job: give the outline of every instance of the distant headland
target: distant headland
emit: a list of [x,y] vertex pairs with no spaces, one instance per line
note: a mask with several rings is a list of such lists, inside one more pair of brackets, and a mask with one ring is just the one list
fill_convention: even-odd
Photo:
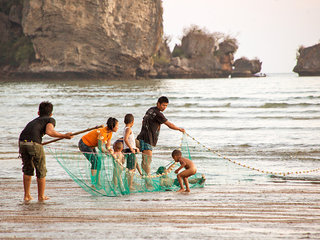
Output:
[[2,0],[0,4],[0,77],[33,77],[54,78],[77,77],[94,78],[99,77],[108,79],[123,78],[203,78],[234,77],[249,77],[254,76],[261,71],[262,62],[258,59],[250,60],[244,57],[234,61],[234,54],[238,48],[238,43],[236,39],[220,33],[210,33],[196,26],[192,26],[184,32],[181,44],[176,45],[171,53],[168,44],[168,38],[163,38],[163,9],[161,0],[147,1],[116,0],[58,1],[23,0]]

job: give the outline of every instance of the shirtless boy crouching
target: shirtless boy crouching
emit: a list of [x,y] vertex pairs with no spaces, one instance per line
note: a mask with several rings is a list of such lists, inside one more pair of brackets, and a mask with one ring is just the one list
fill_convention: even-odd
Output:
[[[193,175],[196,174],[197,170],[195,164],[189,159],[182,157],[182,154],[180,150],[174,150],[172,153],[172,158],[173,158],[175,162],[179,162],[181,166],[174,172],[177,174],[177,178],[179,182],[180,186],[180,189],[176,192],[181,192],[185,191],[186,192],[190,192],[188,178]],[[183,168],[185,168],[185,170],[179,173],[179,171]],[[185,183],[186,189],[184,189],[184,187],[183,182]]]

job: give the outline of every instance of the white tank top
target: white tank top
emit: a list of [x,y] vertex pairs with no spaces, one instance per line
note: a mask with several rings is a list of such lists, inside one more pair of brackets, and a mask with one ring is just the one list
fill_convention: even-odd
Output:
[[[132,133],[129,135],[128,140],[129,143],[134,150],[136,148],[136,144],[134,134],[132,130]],[[123,140],[124,149],[128,149],[130,148],[126,145],[125,141]],[[123,133],[123,139],[124,139],[126,130],[128,127],[125,127]]]

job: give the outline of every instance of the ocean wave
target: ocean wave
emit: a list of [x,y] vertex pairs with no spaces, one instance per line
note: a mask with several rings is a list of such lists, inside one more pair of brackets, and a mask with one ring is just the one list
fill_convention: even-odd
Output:
[[[239,100],[253,100],[252,99],[252,98],[236,97],[215,97],[197,96],[182,96],[180,95],[176,97],[172,96],[168,99],[173,102],[176,100],[183,101],[188,100],[199,101],[222,101]],[[253,99],[254,100],[256,100],[257,99]]]
[[226,108],[231,107],[231,103],[219,104],[221,105],[217,104],[210,105],[206,103],[207,104],[197,103],[186,103],[182,104],[176,104],[171,107],[174,108],[182,108],[180,107],[189,108],[205,108],[203,109],[208,108]]
[[291,99],[297,99],[295,100],[300,99],[320,99],[320,96],[310,95],[308,96],[294,97]]
[[35,102],[29,103],[26,102],[22,103],[17,105],[17,104],[14,106],[24,107],[29,108],[27,107],[32,107],[37,108],[38,107],[40,102],[38,103],[39,102]]
[[209,104],[211,103],[192,103],[188,102],[190,103],[174,104],[170,107],[178,109],[181,108],[198,108],[202,109],[223,108],[233,108],[237,109],[244,108],[260,108],[264,109],[273,108],[277,108],[281,109],[295,107],[309,107],[316,106],[316,107],[320,106],[320,104],[318,103],[290,103],[280,102],[270,103],[272,102],[263,103],[259,105],[254,105],[253,102],[245,103],[234,102],[234,103],[229,102],[221,104],[215,103]]
[[319,104],[315,103],[266,103],[257,107],[258,108],[284,108],[300,106],[319,106]]
[[316,176],[283,176],[271,175],[270,177],[274,179],[290,180],[293,181],[305,181],[310,182],[310,181],[314,183],[320,184],[320,177]]
[[300,120],[319,120],[320,118],[320,116],[312,116],[308,117],[290,116],[258,116],[254,118],[259,119],[279,119]]

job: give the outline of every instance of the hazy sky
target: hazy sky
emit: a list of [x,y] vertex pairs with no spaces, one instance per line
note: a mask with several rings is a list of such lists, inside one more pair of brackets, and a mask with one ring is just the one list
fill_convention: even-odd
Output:
[[183,29],[193,24],[206,29],[210,32],[221,32],[235,37],[239,43],[239,49],[235,55],[235,59],[245,56],[251,59],[256,57],[262,61],[262,72],[268,73],[277,72],[291,72],[296,63],[296,53],[298,48],[302,45],[306,47],[316,44],[320,42],[320,0],[210,0],[163,0],[164,16],[164,33],[172,37],[170,47],[172,48],[175,43],[179,43],[183,33]]

